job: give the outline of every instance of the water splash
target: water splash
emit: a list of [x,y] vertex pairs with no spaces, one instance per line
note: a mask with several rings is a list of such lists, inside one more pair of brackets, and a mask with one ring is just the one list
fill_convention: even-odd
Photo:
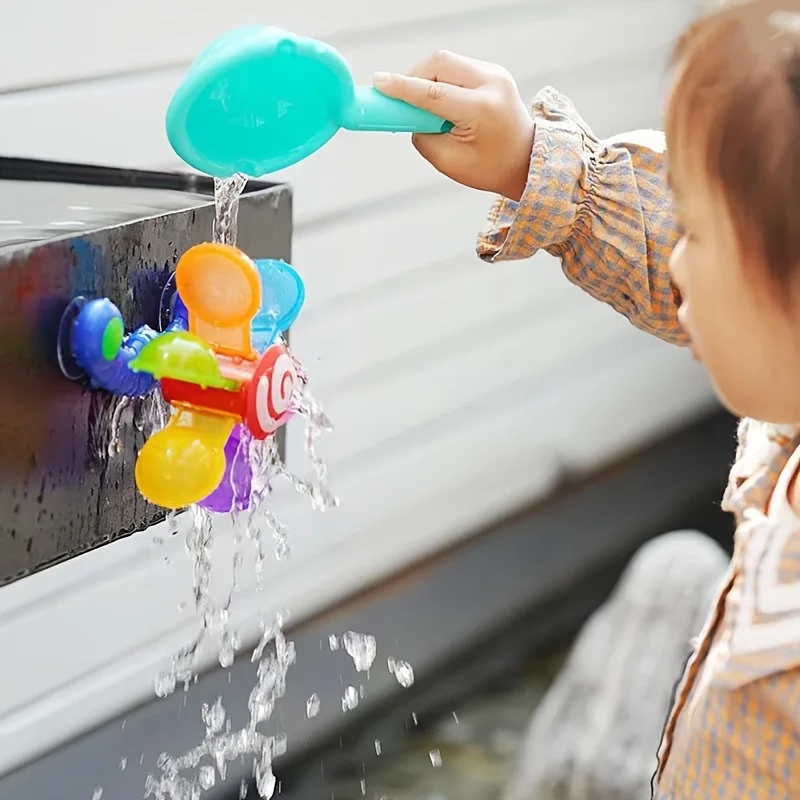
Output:
[[107,450],[108,457],[112,457],[120,455],[122,451],[121,431],[122,423],[122,418],[126,410],[131,407],[132,401],[131,397],[121,396],[115,399],[113,410],[109,426],[109,436]]
[[261,798],[268,800],[274,795],[276,780],[272,769],[274,759],[286,752],[286,739],[282,736],[268,736],[257,730],[257,726],[271,717],[278,699],[284,696],[286,689],[286,675],[295,658],[294,643],[286,641],[282,631],[284,621],[279,616],[273,624],[266,627],[260,640],[252,655],[252,660],[258,663],[258,681],[248,700],[249,721],[241,730],[231,731],[220,698],[212,706],[204,705],[202,711],[206,734],[203,743],[175,759],[164,752],[156,762],[161,774],[147,776],[144,798],[153,797],[157,800],[200,800],[203,794],[216,784],[217,776],[224,781],[231,763],[248,755],[253,756],[253,766],[257,789]]
[[252,541],[256,549],[256,566],[257,588],[262,588],[262,578],[267,549],[267,536],[271,535],[273,541],[276,558],[280,561],[289,555],[288,531],[268,506],[266,501],[273,489],[274,479],[283,473],[284,468],[280,456],[275,436],[262,441],[251,439],[249,443],[249,455],[252,472],[252,483],[250,505],[247,517],[246,528],[247,538]]
[[312,394],[308,387],[308,377],[298,359],[292,354],[292,359],[299,378],[298,384],[292,403],[293,412],[305,420],[304,448],[314,473],[314,480],[305,481],[283,470],[283,474],[290,482],[298,493],[309,497],[313,508],[319,511],[338,507],[339,499],[332,491],[328,482],[328,469],[326,460],[317,451],[317,441],[322,434],[332,432],[333,426],[322,405]]
[[175,691],[178,683],[182,683],[187,691],[194,677],[193,668],[196,653],[206,637],[224,617],[214,605],[210,595],[211,565],[211,549],[213,542],[213,519],[210,512],[198,506],[193,506],[190,510],[192,522],[186,537],[185,547],[192,563],[193,597],[195,610],[201,620],[201,630],[197,637],[173,656],[170,667],[157,675],[155,682],[155,692],[160,697],[164,697]]
[[332,431],[333,427],[322,406],[308,390],[308,379],[296,358],[292,356],[300,379],[292,403],[292,411],[305,420],[305,451],[312,466],[314,477],[310,480],[302,479],[289,470],[281,459],[276,435],[262,441],[251,439],[248,444],[250,461],[253,473],[250,506],[247,524],[247,536],[256,546],[256,572],[259,587],[266,555],[266,535],[271,534],[276,560],[284,560],[290,553],[288,530],[265,502],[272,491],[274,481],[279,478],[287,481],[300,494],[310,499],[312,508],[319,511],[337,507],[340,501],[329,486],[327,461],[316,450],[317,439],[324,433]]
[[145,439],[149,438],[152,434],[164,428],[169,420],[171,412],[170,406],[164,401],[159,392],[153,392],[143,397],[133,398],[133,424],[137,431],[144,434]]

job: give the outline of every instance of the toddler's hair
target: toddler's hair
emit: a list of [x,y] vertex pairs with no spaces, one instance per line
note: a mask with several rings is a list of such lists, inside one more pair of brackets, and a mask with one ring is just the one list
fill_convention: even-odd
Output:
[[669,149],[684,168],[704,170],[704,176],[722,195],[728,207],[744,256],[758,259],[781,285],[800,264],[800,0],[752,0],[724,6],[697,22],[682,36],[672,56],[676,77],[665,121]]

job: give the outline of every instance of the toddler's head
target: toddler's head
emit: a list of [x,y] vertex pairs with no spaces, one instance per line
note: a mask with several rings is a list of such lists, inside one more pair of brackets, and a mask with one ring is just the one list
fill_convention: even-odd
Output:
[[683,234],[671,258],[672,275],[683,300],[680,316],[697,354],[708,368],[722,401],[737,414],[774,422],[800,422],[800,0],[757,0],[726,7],[695,24],[679,42],[674,59],[674,77],[667,113],[667,137],[670,177],[677,213]]

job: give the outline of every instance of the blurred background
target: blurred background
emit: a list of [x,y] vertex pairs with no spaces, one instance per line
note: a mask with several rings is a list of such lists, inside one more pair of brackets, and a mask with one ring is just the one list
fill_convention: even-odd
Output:
[[[495,797],[512,767],[522,731],[582,620],[599,604],[635,546],[672,525],[702,527],[724,540],[726,528],[714,511],[733,449],[732,422],[719,412],[702,370],[685,353],[649,338],[566,281],[553,257],[492,266],[479,263],[473,246],[492,198],[451,184],[418,158],[407,137],[341,133],[315,156],[269,179],[290,184],[293,195],[292,262],[306,281],[307,304],[291,333],[291,342],[336,428],[321,444],[342,507],[319,516],[289,493],[276,497],[276,511],[289,528],[292,558],[271,564],[264,594],[246,568],[234,606],[249,646],[265,609],[286,608],[297,631],[299,678],[289,680],[286,716],[303,729],[289,744],[287,775],[306,776],[339,749],[323,791],[337,797],[377,797]],[[570,97],[599,137],[660,126],[668,48],[699,7],[697,0],[408,0],[394,4],[353,0],[268,4],[247,0],[143,0],[131,5],[75,0],[62,4],[23,3],[3,12],[4,45],[0,52],[0,155],[144,169],[184,170],[164,137],[164,109],[194,55],[225,29],[264,21],[326,40],[341,50],[361,83],[377,71],[404,70],[439,48],[505,65],[527,98],[549,83]],[[0,741],[15,741],[15,757],[2,768],[11,778],[22,765],[55,772],[48,755],[61,747],[62,769],[75,771],[78,757],[63,748],[151,706],[153,671],[198,624],[175,610],[175,586],[188,598],[192,579],[179,536],[157,547],[140,533],[0,589],[0,636],[15,663],[0,666]],[[346,683],[326,641],[357,624],[375,638],[383,665],[356,715],[344,716],[333,701],[314,731],[303,705],[314,682],[341,694]],[[41,238],[109,221],[113,208],[91,210],[79,221],[44,204],[23,203],[19,186],[2,202]],[[416,694],[401,694],[385,667],[387,653],[414,666]],[[128,797],[119,760],[139,761],[139,753],[124,751],[105,780],[104,798]],[[290,425],[287,464],[302,468],[303,429]],[[213,555],[218,574],[229,575],[231,549],[219,539]],[[115,205],[148,213],[148,202],[124,197]],[[442,756],[448,736],[466,750],[448,759]],[[326,796],[295,779],[297,796]],[[463,765],[485,764],[484,784]],[[225,681],[247,694],[249,676]],[[101,757],[84,747],[89,765]],[[462,710],[469,697],[478,711]]]

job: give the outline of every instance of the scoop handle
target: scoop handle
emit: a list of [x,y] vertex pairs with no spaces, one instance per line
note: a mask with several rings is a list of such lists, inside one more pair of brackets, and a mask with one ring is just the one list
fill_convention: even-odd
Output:
[[376,131],[432,134],[447,133],[452,129],[453,125],[431,113],[415,107],[396,99],[385,96],[373,87],[359,86],[355,88],[352,103],[343,110],[341,126],[346,129],[356,131]]

